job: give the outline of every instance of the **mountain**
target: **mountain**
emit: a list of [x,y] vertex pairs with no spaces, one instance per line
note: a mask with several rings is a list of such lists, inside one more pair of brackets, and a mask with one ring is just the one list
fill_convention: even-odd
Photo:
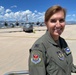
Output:
[[66,21],[66,25],[76,25],[76,21]]

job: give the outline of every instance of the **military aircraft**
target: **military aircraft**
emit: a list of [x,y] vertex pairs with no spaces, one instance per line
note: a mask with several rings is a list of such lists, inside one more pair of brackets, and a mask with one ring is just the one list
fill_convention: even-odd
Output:
[[23,31],[26,32],[33,32],[33,24],[29,23],[26,23],[23,27]]

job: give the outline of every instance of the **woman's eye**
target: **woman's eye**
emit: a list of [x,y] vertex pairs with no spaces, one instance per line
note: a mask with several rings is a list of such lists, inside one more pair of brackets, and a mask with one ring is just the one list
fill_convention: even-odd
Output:
[[66,21],[64,19],[60,19],[59,22],[61,23]]
[[60,20],[55,19],[51,19],[50,22],[52,23],[56,23],[58,20],[60,23],[65,22],[65,19],[58,19]]
[[51,19],[50,22],[52,23],[56,23],[57,20],[55,19]]

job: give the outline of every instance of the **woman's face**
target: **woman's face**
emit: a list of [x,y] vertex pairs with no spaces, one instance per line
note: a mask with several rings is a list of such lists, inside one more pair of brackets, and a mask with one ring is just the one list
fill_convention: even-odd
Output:
[[51,35],[51,36],[56,37],[56,36],[60,36],[63,31],[65,27],[65,20],[63,11],[60,11],[52,15],[46,24],[47,28]]

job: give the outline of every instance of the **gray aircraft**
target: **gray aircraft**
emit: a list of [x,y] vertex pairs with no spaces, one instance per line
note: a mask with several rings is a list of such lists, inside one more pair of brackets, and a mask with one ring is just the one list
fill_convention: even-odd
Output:
[[29,23],[26,23],[23,27],[23,31],[26,32],[33,32],[33,24]]

